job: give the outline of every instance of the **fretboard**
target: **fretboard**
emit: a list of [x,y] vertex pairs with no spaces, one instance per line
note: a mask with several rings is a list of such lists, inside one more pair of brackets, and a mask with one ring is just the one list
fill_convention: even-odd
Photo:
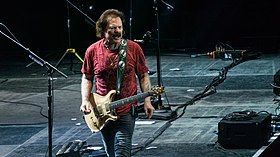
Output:
[[122,106],[131,102],[140,100],[152,95],[154,94],[151,92],[146,92],[144,93],[132,96],[127,98],[114,101],[109,104],[109,107],[112,111],[112,109],[116,109],[117,107]]

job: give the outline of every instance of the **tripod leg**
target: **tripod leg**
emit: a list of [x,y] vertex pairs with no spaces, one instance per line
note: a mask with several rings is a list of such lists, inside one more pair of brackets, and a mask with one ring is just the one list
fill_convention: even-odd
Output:
[[78,55],[79,54],[75,52],[76,57],[82,62],[84,62],[84,60]]
[[[84,61],[78,54],[75,50],[76,49],[70,48],[66,50],[68,51],[66,52],[73,53],[74,53],[78,59],[82,62],[84,62]],[[71,56],[71,64],[70,69],[73,73],[72,67],[73,69],[73,56]]]

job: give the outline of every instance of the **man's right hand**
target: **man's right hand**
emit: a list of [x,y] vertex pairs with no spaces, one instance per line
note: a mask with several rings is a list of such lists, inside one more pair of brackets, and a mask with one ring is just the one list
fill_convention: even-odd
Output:
[[85,114],[89,114],[91,111],[91,105],[90,101],[83,101],[80,107],[80,111],[84,113]]

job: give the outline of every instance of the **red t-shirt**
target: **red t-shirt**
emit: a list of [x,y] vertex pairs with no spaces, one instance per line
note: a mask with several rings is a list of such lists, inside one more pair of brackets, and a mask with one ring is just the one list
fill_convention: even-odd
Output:
[[[88,47],[85,54],[84,60],[81,71],[84,74],[95,76],[95,87],[96,93],[103,96],[107,94],[111,90],[115,90],[116,88],[117,71],[118,55],[118,50],[113,51],[106,49],[104,43],[104,39],[101,39]],[[126,40],[128,41],[128,46],[125,71],[120,91],[120,95],[115,97],[115,100],[123,99],[137,94],[137,82],[136,75],[138,78],[142,78],[144,74],[148,72],[144,55],[142,48],[136,43],[130,40]],[[137,102],[133,102],[123,106],[119,106],[116,111],[118,115],[122,115],[130,111],[131,105],[137,105]]]

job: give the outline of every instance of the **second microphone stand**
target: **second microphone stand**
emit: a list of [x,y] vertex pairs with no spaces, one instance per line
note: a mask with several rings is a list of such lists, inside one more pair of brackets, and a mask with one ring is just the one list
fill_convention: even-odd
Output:
[[[94,27],[95,27],[96,22],[94,21],[86,14],[76,6],[68,0],[66,0],[67,10],[67,22],[68,38],[68,47],[69,47],[61,57],[58,62],[57,61],[56,67],[60,66],[61,63],[65,57],[68,53],[74,53],[78,59],[82,62],[83,62],[82,58],[79,56],[75,49],[71,48],[72,47],[71,44],[71,27],[70,10],[70,6],[71,6],[75,9],[82,15],[86,18],[87,22]],[[70,71],[74,73],[76,72],[74,71],[73,70],[73,57],[71,54],[70,63]]]
[[[161,65],[160,48],[160,30],[159,13],[158,4],[157,0],[154,0],[154,7],[156,23],[157,43],[156,51],[157,65],[157,82],[159,87],[162,86],[161,75]],[[158,98],[157,103],[157,107],[153,114],[152,118],[157,119],[170,119],[175,116],[175,112],[172,111],[170,107],[171,106],[165,107],[163,105],[163,101],[162,103],[161,95],[159,95]]]

